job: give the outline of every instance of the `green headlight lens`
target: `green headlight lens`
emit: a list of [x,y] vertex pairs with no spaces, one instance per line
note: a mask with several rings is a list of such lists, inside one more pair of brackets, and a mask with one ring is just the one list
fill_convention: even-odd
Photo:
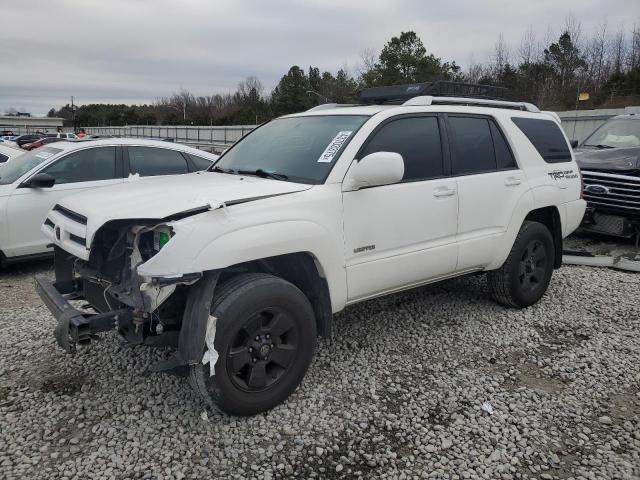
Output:
[[153,235],[154,251],[159,251],[168,243],[171,238],[171,235],[169,231],[163,229],[161,230],[154,230]]
[[170,238],[169,234],[166,232],[159,232],[158,237],[158,244],[160,249],[164,247],[168,242]]

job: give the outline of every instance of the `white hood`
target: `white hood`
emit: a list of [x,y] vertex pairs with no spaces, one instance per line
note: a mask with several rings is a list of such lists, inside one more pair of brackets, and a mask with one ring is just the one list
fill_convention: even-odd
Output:
[[222,205],[243,200],[296,192],[310,189],[311,185],[301,184],[249,176],[233,175],[211,172],[197,172],[197,173],[174,176],[153,177],[140,179],[134,177],[129,179],[123,184],[106,187],[64,198],[60,205],[87,218],[86,237],[89,242],[97,230],[108,221],[123,219],[162,219],[195,209],[206,208],[216,209]]

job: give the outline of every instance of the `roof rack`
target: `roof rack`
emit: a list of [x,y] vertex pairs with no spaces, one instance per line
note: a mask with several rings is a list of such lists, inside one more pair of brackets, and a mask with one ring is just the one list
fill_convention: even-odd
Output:
[[534,113],[540,113],[540,110],[533,104],[525,102],[515,102],[496,100],[483,99],[459,97],[445,97],[419,96],[410,99],[401,104],[404,106],[418,106],[441,105],[455,105],[478,106],[528,111]]
[[358,96],[359,100],[365,103],[400,103],[413,97],[426,95],[493,99],[504,99],[509,90],[505,88],[489,85],[447,81],[434,81],[421,83],[367,88],[358,92]]
[[525,102],[512,102],[504,100],[508,92],[507,88],[488,85],[447,81],[434,81],[421,83],[368,88],[358,92],[357,96],[364,103],[382,104],[425,105],[440,104],[473,105],[502,108],[508,108],[536,112],[540,112],[536,106]]

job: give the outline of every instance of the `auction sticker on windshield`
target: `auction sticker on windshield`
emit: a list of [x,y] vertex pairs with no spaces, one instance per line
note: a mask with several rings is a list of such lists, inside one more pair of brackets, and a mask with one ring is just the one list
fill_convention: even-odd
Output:
[[319,158],[318,161],[320,163],[330,163],[333,159],[336,154],[342,146],[352,133],[352,131],[340,131],[331,141]]

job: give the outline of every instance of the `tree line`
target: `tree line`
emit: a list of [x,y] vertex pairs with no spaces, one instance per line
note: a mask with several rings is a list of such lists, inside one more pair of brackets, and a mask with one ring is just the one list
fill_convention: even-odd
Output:
[[[93,104],[77,107],[74,112],[69,104],[57,110],[52,108],[47,115],[65,118],[66,123],[78,126],[125,125],[213,125],[258,124],[280,115],[302,111],[322,103],[334,102],[343,103],[357,102],[356,93],[359,89],[377,86],[443,80],[471,82],[505,87],[507,99],[532,102],[545,109],[562,110],[577,108],[617,107],[640,102],[640,29],[610,31],[606,23],[590,36],[583,35],[580,24],[568,18],[559,37],[538,38],[532,28],[524,33],[519,46],[508,46],[501,34],[488,59],[480,63],[473,62],[464,70],[454,61],[446,61],[428,51],[416,32],[408,31],[390,39],[379,52],[368,50],[361,53],[357,71],[352,73],[346,66],[334,73],[311,66],[306,70],[298,66],[291,66],[272,91],[267,92],[259,78],[251,76],[240,82],[234,93],[198,96],[186,90],[158,99],[152,105],[127,105]],[[578,94],[589,93],[589,99],[578,102]]]

